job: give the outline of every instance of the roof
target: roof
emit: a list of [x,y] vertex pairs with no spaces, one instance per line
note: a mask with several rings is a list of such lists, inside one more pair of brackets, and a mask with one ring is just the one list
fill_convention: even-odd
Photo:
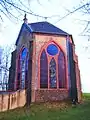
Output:
[[39,33],[43,33],[54,34],[65,35],[69,35],[69,34],[55,26],[50,23],[46,22],[35,22],[37,23],[32,23],[28,24],[32,30],[34,32]]
[[41,33],[48,34],[61,35],[66,35],[64,36],[70,35],[68,33],[64,31],[53,25],[52,24],[45,21],[46,22],[40,22],[25,24],[27,23],[23,23],[20,31],[18,37],[16,41],[16,46],[17,44],[19,39],[22,32],[24,28],[25,26],[29,32],[34,33]]

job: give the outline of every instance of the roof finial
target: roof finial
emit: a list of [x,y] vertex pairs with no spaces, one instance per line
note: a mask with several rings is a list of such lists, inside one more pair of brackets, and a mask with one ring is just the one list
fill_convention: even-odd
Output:
[[24,17],[23,21],[24,19],[24,23],[28,23],[28,19],[26,17],[26,13],[25,13]]
[[48,17],[44,17],[45,19],[46,22]]

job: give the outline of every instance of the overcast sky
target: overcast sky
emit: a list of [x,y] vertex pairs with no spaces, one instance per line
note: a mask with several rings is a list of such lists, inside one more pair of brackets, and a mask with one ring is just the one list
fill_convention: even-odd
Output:
[[[79,58],[79,65],[81,74],[82,90],[85,92],[90,92],[90,86],[89,88],[90,82],[90,70],[89,72],[90,64],[90,49],[86,47],[88,46],[86,45],[90,46],[90,42],[88,41],[87,37],[81,37],[80,34],[83,30],[85,26],[80,23],[82,22],[77,19],[82,19],[85,17],[79,12],[75,12],[74,14],[70,15],[67,17],[59,21],[59,18],[61,18],[66,14],[68,13],[68,9],[70,11],[72,10],[79,5],[80,1],[81,0],[38,0],[40,1],[40,5],[36,0],[31,0],[30,7],[32,11],[40,15],[45,16],[51,16],[56,15],[56,17],[54,17],[47,19],[47,21],[53,24],[63,30],[73,35],[73,37],[76,47],[76,52]],[[23,22],[23,20],[19,21],[15,23],[14,23],[10,21],[6,18],[4,18],[4,22],[1,22],[0,27],[0,46],[4,46],[8,44],[8,45],[13,44],[15,44],[15,42],[19,33],[21,26]],[[45,19],[44,18],[34,17],[36,16],[27,15],[28,21],[30,23],[34,22],[45,21]],[[20,19],[23,19],[23,16],[20,16]],[[57,16],[58,14],[59,16],[59,17]],[[17,14],[16,12],[15,14]]]

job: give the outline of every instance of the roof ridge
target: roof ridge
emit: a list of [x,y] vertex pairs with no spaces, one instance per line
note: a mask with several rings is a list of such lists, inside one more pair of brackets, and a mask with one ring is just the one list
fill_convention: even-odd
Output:
[[44,23],[44,22],[48,23],[50,22],[45,21],[39,21],[41,22],[36,22],[28,23],[29,25],[32,24]]

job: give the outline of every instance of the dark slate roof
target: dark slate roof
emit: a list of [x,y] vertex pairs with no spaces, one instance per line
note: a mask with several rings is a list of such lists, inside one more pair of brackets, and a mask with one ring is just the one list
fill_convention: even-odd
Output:
[[65,35],[63,36],[69,35],[69,34],[55,26],[50,23],[46,22],[38,22],[34,23],[28,23],[30,24],[23,23],[20,31],[18,37],[16,41],[16,46],[17,44],[19,39],[23,30],[25,29],[23,28],[27,28],[28,31],[32,33],[43,33],[48,34],[61,35]]
[[37,22],[35,23],[31,23],[27,25],[29,25],[32,32],[41,33],[55,34],[62,35],[69,35],[69,34],[55,26],[50,23],[46,22]]

